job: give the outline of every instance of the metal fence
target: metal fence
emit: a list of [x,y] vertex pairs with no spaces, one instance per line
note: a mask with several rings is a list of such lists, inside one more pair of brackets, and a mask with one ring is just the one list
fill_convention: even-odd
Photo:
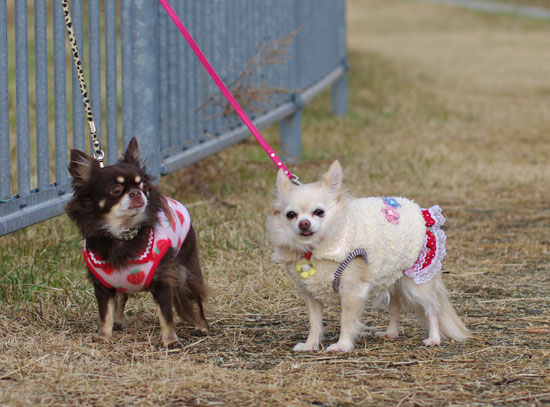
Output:
[[[73,0],[71,4],[74,26],[86,73],[94,116],[108,164],[115,163],[121,149],[135,135],[147,160],[149,172],[158,177],[169,173],[216,152],[249,136],[249,132],[223,101],[184,40],[156,0],[87,0]],[[347,107],[345,0],[172,0],[172,5],[212,64],[259,128],[279,121],[282,158],[292,163],[301,158],[300,113],[303,106],[324,89],[331,87],[333,113],[343,114]],[[13,1],[0,0],[0,236],[60,214],[71,193],[67,169],[69,148],[89,149],[88,133],[85,128],[83,107],[75,74],[71,70],[61,6],[57,0]]]

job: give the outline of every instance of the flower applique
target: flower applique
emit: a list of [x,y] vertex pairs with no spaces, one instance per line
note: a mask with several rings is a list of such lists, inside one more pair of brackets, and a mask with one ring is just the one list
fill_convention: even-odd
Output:
[[310,252],[306,252],[308,253],[304,253],[304,258],[296,265],[296,269],[300,274],[301,277],[305,279],[309,278],[311,276],[315,276],[317,272],[313,265],[310,261],[312,253]]
[[382,199],[385,205],[381,210],[385,215],[387,221],[393,224],[399,224],[400,216],[396,209],[402,206],[396,200],[395,198],[391,197],[383,197]]
[[394,197],[383,197],[383,202],[387,205],[392,206],[390,207],[396,208],[401,207],[401,204],[398,203]]

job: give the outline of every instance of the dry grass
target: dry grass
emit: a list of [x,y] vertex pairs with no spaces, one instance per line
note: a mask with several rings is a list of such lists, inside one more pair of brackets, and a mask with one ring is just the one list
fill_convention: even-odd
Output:
[[[178,328],[186,348],[177,354],[160,351],[160,332],[151,299],[143,294],[129,303],[127,327],[109,344],[92,343],[97,318],[93,296],[83,276],[77,233],[64,216],[1,239],[0,268],[0,404],[16,406],[40,405],[315,405],[319,406],[376,405],[542,405],[550,402],[550,280],[549,271],[550,209],[548,203],[550,139],[548,23],[482,14],[414,2],[375,0],[354,0],[349,2],[349,41],[351,54],[350,113],[341,120],[330,115],[326,95],[306,108],[303,120],[305,161],[294,169],[304,180],[314,180],[336,157],[343,163],[348,186],[356,195],[403,194],[425,205],[440,203],[448,219],[448,257],[444,264],[445,280],[458,311],[476,336],[465,344],[447,343],[433,350],[420,345],[424,334],[411,315],[406,313],[401,337],[392,342],[375,339],[371,333],[386,324],[386,313],[368,310],[363,319],[370,328],[350,355],[292,354],[291,347],[306,336],[306,310],[283,271],[271,263],[263,225],[275,173],[256,143],[250,140],[199,163],[200,179],[235,209],[210,202],[190,187],[192,175],[187,169],[162,180],[163,190],[187,203],[200,235],[204,269],[213,292],[209,305],[213,334],[205,338],[189,336],[189,327]],[[328,311],[325,346],[338,338],[338,309]],[[274,130],[266,132],[271,141],[277,141]]]

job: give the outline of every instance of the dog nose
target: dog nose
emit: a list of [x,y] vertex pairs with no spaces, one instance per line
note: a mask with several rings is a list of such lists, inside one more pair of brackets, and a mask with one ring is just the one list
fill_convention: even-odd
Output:
[[311,225],[309,220],[305,219],[300,221],[299,222],[299,228],[304,231],[308,229]]
[[129,193],[129,197],[133,199],[142,197],[141,196],[141,191],[136,189],[134,189]]

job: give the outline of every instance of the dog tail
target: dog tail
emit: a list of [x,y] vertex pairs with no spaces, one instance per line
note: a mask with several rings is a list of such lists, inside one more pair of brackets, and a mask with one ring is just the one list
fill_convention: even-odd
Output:
[[[453,306],[448,299],[446,292],[438,293],[438,300],[440,312],[439,317],[439,325],[442,335],[460,342],[464,341],[470,337],[471,337],[471,333],[459,317],[456,312]],[[444,286],[442,290],[445,290]]]
[[192,226],[191,225],[187,238],[178,255],[182,262],[182,276],[185,283],[174,286],[174,306],[179,316],[191,324],[202,333],[207,334],[209,330],[208,324],[205,316],[203,304],[208,295],[208,289],[204,280],[199,261],[196,237]]
[[197,277],[193,269],[186,269],[185,276],[185,284],[174,287],[174,306],[179,316],[192,325],[198,330],[206,334],[209,330],[207,321],[205,317],[203,303],[207,297],[207,289],[201,275]]
[[447,293],[440,272],[429,281],[418,285],[411,279],[404,277],[399,280],[399,285],[401,293],[403,299],[414,308],[420,321],[425,328],[429,327],[428,315],[437,315],[439,330],[443,338],[450,338],[460,342],[469,338],[471,333],[458,316],[453,306],[448,299]]

